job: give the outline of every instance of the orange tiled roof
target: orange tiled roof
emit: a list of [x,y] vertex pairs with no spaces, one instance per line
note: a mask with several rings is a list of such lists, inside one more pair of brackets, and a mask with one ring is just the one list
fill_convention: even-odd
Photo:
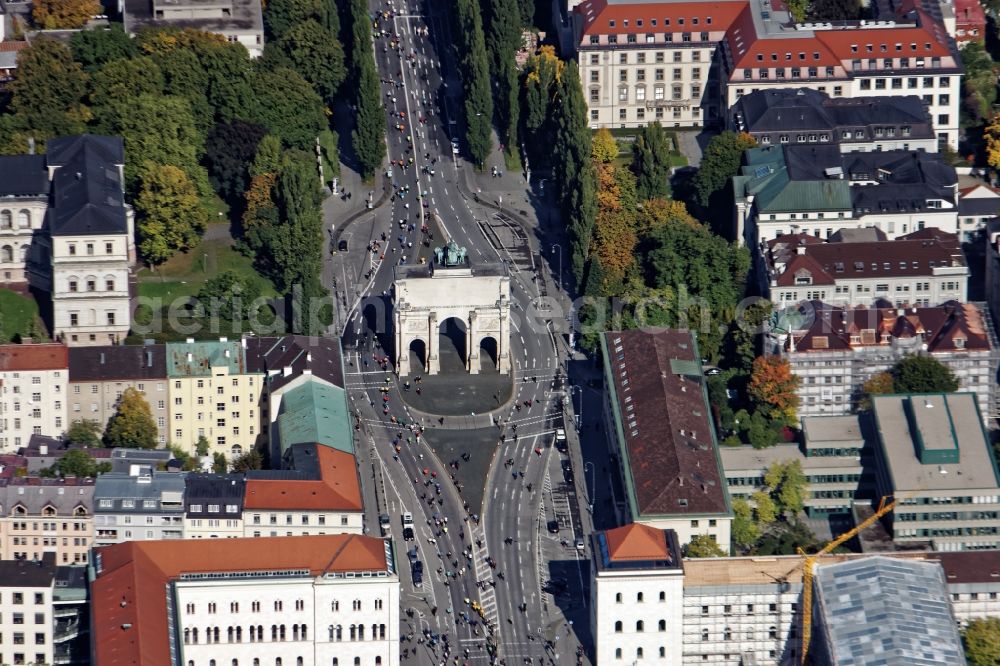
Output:
[[20,51],[27,48],[30,44],[26,41],[2,41],[0,44],[0,52],[13,52]]
[[341,534],[335,535],[266,538],[266,544],[259,539],[167,540],[122,543],[97,549],[95,558],[98,574],[91,587],[92,621],[95,662],[104,666],[131,665],[154,666],[170,664],[166,595],[169,583],[184,573],[210,573],[275,570],[307,570],[316,576],[331,572],[384,571],[388,569],[384,540],[366,536]]
[[664,531],[650,527],[644,524],[634,523],[609,530],[604,534],[607,541],[610,561],[614,562],[633,561],[646,561],[669,560],[670,556]]
[[0,372],[7,371],[23,371],[68,369],[68,349],[66,345],[55,343],[47,344],[16,344],[0,345]]
[[249,479],[246,484],[244,507],[249,510],[285,509],[298,510],[362,511],[363,506],[360,485],[357,472],[355,456],[323,445],[316,445],[317,457],[321,474],[320,480]]
[[586,0],[575,9],[584,19],[583,35],[643,33],[725,31],[747,5],[744,0],[736,0],[728,2],[677,2],[610,4],[605,0]]

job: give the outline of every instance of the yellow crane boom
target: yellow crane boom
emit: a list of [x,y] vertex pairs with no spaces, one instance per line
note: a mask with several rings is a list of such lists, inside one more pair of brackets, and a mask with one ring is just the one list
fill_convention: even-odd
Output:
[[805,666],[811,637],[811,625],[814,567],[818,559],[852,538],[885,515],[893,510],[897,502],[895,499],[887,503],[883,496],[878,510],[872,515],[850,530],[842,534],[828,543],[824,547],[814,554],[808,555],[799,547],[798,553],[806,558],[803,563],[803,599],[801,636],[802,640],[801,663]]

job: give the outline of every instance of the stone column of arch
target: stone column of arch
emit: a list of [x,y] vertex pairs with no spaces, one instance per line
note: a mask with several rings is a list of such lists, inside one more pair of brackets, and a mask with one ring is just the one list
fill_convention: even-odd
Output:
[[440,371],[437,340],[439,335],[438,326],[438,314],[433,311],[428,314],[428,326],[426,347],[426,371],[428,375],[432,375],[436,374]]
[[466,365],[467,371],[471,374],[478,374],[480,371],[480,360],[479,341],[477,321],[477,312],[474,310],[470,310],[468,316],[468,324],[466,334],[466,342],[467,360]]
[[500,374],[511,374],[510,346],[509,342],[510,338],[509,327],[509,303],[504,303],[501,298],[501,306],[499,314],[499,323],[500,329],[499,336],[497,340],[497,366]]

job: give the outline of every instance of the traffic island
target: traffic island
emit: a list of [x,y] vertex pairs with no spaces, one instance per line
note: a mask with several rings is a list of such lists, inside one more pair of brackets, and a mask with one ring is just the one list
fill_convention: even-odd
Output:
[[[437,374],[433,376],[413,374],[399,378],[399,387],[403,401],[412,409],[430,416],[465,416],[489,413],[507,404],[511,398],[513,387],[510,375],[488,374],[467,374],[463,368],[460,372]],[[442,366],[446,363],[447,357],[442,347]]]
[[474,430],[466,430],[431,428],[425,430],[423,439],[439,459],[445,470],[452,478],[462,500],[468,504],[468,511],[473,514],[482,514],[482,506],[487,477],[494,453],[499,443],[499,437],[497,427]]

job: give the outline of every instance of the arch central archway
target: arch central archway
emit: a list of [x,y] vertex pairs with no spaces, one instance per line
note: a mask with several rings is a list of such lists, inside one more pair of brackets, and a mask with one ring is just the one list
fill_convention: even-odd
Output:
[[438,328],[438,352],[440,373],[465,373],[467,368],[469,352],[468,345],[468,326],[461,318],[452,316],[447,318],[441,322]]
[[478,345],[480,366],[479,371],[482,373],[499,373],[499,365],[498,361],[499,355],[499,347],[497,339],[492,336],[483,336],[480,340]]
[[425,373],[427,366],[427,346],[423,339],[416,338],[410,342],[408,349],[409,357],[409,368],[412,373]]

